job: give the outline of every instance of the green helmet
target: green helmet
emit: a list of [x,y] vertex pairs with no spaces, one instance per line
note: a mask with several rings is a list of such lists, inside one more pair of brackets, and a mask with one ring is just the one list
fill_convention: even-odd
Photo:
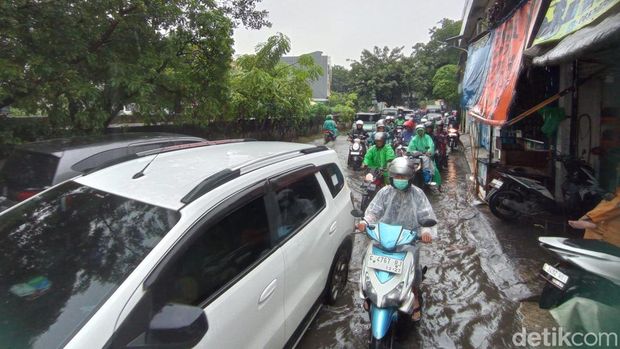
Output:
[[329,114],[326,116],[326,120],[332,120],[333,118],[334,117],[330,114]]

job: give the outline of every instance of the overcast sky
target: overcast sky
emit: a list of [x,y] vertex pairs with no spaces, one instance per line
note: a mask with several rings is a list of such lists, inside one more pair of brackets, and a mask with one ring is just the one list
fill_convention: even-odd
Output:
[[254,53],[255,46],[277,32],[281,32],[291,39],[291,51],[288,55],[297,55],[317,51],[322,51],[331,58],[332,64],[350,66],[346,59],[359,60],[362,49],[371,49],[375,46],[387,46],[391,47],[405,46],[405,53],[409,54],[413,45],[418,42],[426,42],[429,38],[428,30],[443,18],[461,19],[465,0],[263,0],[258,7],[267,10],[272,27],[258,30],[237,29],[234,34],[236,54]]

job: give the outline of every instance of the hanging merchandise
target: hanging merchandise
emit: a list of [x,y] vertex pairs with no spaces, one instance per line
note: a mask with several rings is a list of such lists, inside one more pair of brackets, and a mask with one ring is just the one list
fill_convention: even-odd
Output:
[[538,113],[543,116],[544,123],[541,129],[542,132],[549,138],[553,137],[556,133],[558,129],[560,124],[566,117],[565,113],[563,108],[555,107],[543,107]]
[[523,51],[530,38],[541,4],[540,0],[526,1],[514,12],[510,18],[493,30],[493,36],[490,63],[484,88],[476,105],[470,109],[470,114],[482,122],[496,126],[501,126],[507,119],[509,108],[512,102],[518,77],[521,70]]

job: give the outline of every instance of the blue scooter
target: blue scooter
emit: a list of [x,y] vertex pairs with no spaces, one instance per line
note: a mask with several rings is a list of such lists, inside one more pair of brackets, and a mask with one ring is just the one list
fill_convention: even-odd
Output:
[[[368,245],[364,256],[360,281],[360,295],[368,306],[371,326],[370,348],[391,348],[393,344],[396,325],[400,312],[409,318],[414,310],[415,298],[420,296],[413,293],[414,280],[420,283],[422,274],[416,278],[417,262],[414,243],[419,239],[419,234],[415,231],[399,226],[391,225],[380,222],[376,225],[367,225],[366,234],[371,240]],[[423,227],[433,227],[438,223],[434,220],[429,219],[418,223]],[[352,215],[359,218],[363,218],[363,213],[358,210],[352,210]]]

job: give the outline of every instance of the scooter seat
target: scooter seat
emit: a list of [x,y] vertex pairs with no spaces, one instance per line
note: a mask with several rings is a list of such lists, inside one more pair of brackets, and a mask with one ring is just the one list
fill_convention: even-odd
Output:
[[565,244],[573,247],[590,250],[591,251],[602,253],[618,257],[620,257],[620,249],[614,245],[604,241],[599,240],[587,239],[565,239]]

